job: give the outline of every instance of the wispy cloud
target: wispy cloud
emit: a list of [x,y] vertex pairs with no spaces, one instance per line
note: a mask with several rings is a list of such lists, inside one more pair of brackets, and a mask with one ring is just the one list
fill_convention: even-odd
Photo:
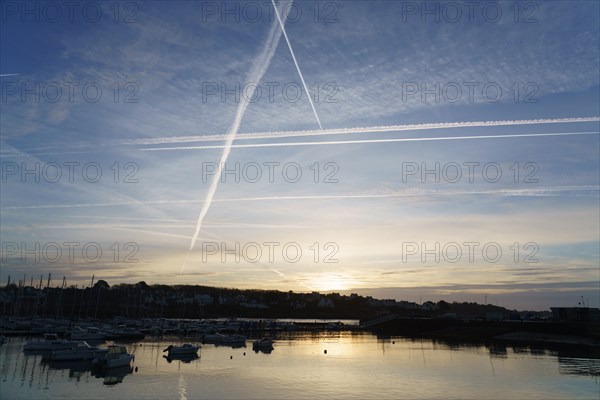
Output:
[[[338,20],[329,24],[298,1],[293,8],[304,11],[300,19],[280,24],[269,1],[261,5],[264,18],[258,21],[229,18],[203,21],[195,2],[147,2],[139,10],[137,24],[102,21],[89,30],[80,24],[36,24],[26,37],[17,35],[7,44],[9,70],[3,65],[2,83],[27,88],[25,103],[18,91],[2,104],[0,160],[30,169],[52,164],[97,162],[103,166],[103,181],[93,184],[82,181],[61,183],[37,182],[14,173],[0,191],[3,240],[18,242],[86,240],[110,243],[136,241],[140,246],[140,263],[128,269],[120,265],[39,265],[76,280],[94,273],[119,281],[148,280],[169,283],[185,280],[213,285],[302,290],[320,288],[319,281],[343,281],[347,287],[372,288],[403,286],[439,288],[449,300],[461,299],[461,289],[473,296],[497,284],[508,294],[536,281],[550,285],[530,288],[552,294],[577,287],[569,283],[578,279],[597,288],[598,242],[598,131],[599,41],[598,4],[549,2],[539,9],[537,24],[515,23],[512,13],[503,13],[501,22],[469,21],[431,23],[415,15],[413,20],[399,23],[402,3],[378,0],[337,2]],[[436,241],[465,239],[539,244],[544,265],[397,265],[399,240]],[[220,262],[202,263],[199,243],[208,239],[221,243],[280,240],[306,244],[305,258],[298,264],[235,265]],[[340,243],[339,264],[315,263],[308,246],[318,241]],[[240,165],[237,179],[208,180],[201,174],[205,163],[226,160],[225,173]],[[137,185],[113,182],[114,161],[139,165]],[[244,181],[244,166],[279,162],[272,183],[264,168],[259,183]],[[444,164],[481,163],[456,183],[444,181]],[[440,164],[441,173],[432,180],[417,175],[407,181],[402,176],[404,163],[418,164],[422,172]],[[284,164],[296,162],[303,168],[302,180],[290,184],[281,175]],[[104,94],[99,102],[86,101],[82,89],[90,82],[100,83]],[[336,184],[323,183],[322,167],[330,161],[339,167]],[[499,165],[503,178],[491,184],[481,172],[486,164]],[[251,87],[244,84],[261,76],[262,94],[246,104]],[[138,88],[137,103],[123,103],[127,82]],[[54,103],[47,86],[54,81],[63,89],[61,100]],[[525,165],[536,167],[535,182],[525,182]],[[302,94],[296,101],[285,94],[286,84]],[[182,276],[177,274],[187,253],[191,262]],[[31,271],[37,267],[12,265],[6,271]],[[188,251],[195,229],[199,229],[194,251]],[[220,92],[209,96],[204,89],[208,83]],[[39,100],[28,90],[40,84]],[[48,60],[32,67],[31,56]],[[73,102],[64,83],[73,82]],[[492,99],[494,89],[500,87],[503,95]],[[292,8],[280,0],[278,11]],[[419,93],[406,93],[407,84]],[[482,287],[460,286],[466,281]]]
[[[213,199],[212,203],[225,203],[275,201],[316,200],[372,199],[379,199],[412,197],[479,196],[483,195],[509,197],[543,197],[567,195],[572,196],[597,196],[600,190],[600,186],[588,185],[570,186],[542,187],[520,189],[509,189],[479,190],[466,191],[426,190],[415,192],[403,191],[391,193],[363,193],[332,195],[273,196],[223,198]],[[143,204],[147,205],[190,204],[198,204],[198,199],[172,199],[168,200],[147,201],[143,202],[136,201],[112,202],[104,203],[52,204],[25,206],[1,206],[4,210],[59,208],[111,207],[117,207],[127,205],[138,205]]]
[[[86,195],[91,198],[98,198],[98,197],[123,199],[126,203],[139,206],[139,209],[149,213],[151,215],[165,217],[169,218],[165,213],[141,202],[135,198],[120,192],[108,186],[101,181],[98,182],[94,185],[69,185],[66,180],[61,180],[56,181],[64,190],[72,190]],[[48,164],[42,160],[11,145],[3,143],[3,147],[10,153],[28,162],[30,166],[38,165],[42,171]]]

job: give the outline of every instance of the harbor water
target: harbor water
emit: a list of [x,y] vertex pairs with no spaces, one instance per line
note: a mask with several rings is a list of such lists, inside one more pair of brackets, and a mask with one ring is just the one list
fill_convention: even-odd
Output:
[[0,347],[0,399],[132,399],[136,398],[177,399],[340,398],[462,398],[532,398],[547,399],[584,398],[597,399],[600,391],[600,360],[587,357],[585,352],[546,349],[523,346],[473,345],[394,337],[384,338],[361,332],[330,332],[314,334],[296,332],[277,337],[272,352],[254,352],[250,340],[245,347],[236,348],[206,344],[198,352],[199,358],[185,361],[168,359],[163,351],[169,344],[184,343],[177,339],[147,340],[127,344],[127,350],[136,357],[130,366],[102,372],[93,372],[86,363],[48,363],[39,355],[26,355],[21,348],[27,339],[14,337]]

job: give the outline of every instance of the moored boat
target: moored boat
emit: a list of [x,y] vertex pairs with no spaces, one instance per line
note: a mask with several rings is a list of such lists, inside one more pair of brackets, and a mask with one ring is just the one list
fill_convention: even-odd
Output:
[[82,327],[77,327],[72,331],[70,336],[71,340],[79,340],[91,342],[103,342],[106,336],[106,333],[101,331],[98,327],[88,327],[85,329],[80,328]]
[[44,334],[44,339],[40,341],[33,341],[23,344],[23,351],[49,351],[54,350],[69,349],[73,347],[77,346],[77,342],[71,340],[59,339],[56,334]]
[[128,353],[125,346],[119,345],[112,345],[108,347],[108,353],[105,354],[104,357],[99,358],[95,358],[93,361],[94,366],[98,367],[107,368],[113,368],[117,367],[126,366],[133,360],[134,356]]
[[134,328],[128,327],[120,325],[115,329],[110,330],[105,334],[105,338],[111,340],[140,340],[145,338],[145,334],[138,330]]
[[246,337],[242,335],[233,334],[231,335],[226,335],[218,333],[216,334],[211,334],[203,336],[203,342],[208,343],[220,345],[228,345],[232,346],[239,345],[245,345]]
[[83,341],[77,344],[77,346],[69,349],[61,350],[53,350],[51,353],[49,358],[54,361],[67,361],[90,360],[101,357],[107,354],[109,350],[107,349],[90,346],[87,342]]
[[162,351],[164,352],[168,352],[169,356],[177,355],[196,354],[198,350],[201,347],[190,344],[187,343],[180,346],[175,346],[171,345]]

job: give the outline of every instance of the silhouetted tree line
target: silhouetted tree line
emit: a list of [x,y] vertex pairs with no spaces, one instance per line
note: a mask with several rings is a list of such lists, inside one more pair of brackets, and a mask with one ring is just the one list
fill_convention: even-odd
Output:
[[415,317],[439,316],[449,313],[466,313],[476,316],[483,316],[490,310],[503,312],[508,311],[501,307],[471,303],[428,302],[428,307],[406,302],[396,302],[392,300],[379,300],[354,294],[349,296],[336,293],[323,294],[317,293],[299,293],[270,290],[247,290],[191,285],[149,285],[142,281],[135,284],[117,284],[111,287],[105,280],[100,280],[91,287],[79,288],[75,286],[38,288],[13,284],[0,288],[0,311],[1,315],[102,319],[117,316],[133,318],[205,318],[228,317],[271,318],[329,318],[370,319],[386,313],[393,313],[404,316]]

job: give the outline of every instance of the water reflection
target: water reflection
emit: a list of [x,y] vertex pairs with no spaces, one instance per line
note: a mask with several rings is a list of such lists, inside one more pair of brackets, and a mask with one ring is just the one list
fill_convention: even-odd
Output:
[[490,356],[490,357],[501,358],[506,358],[508,357],[507,348],[505,345],[497,344],[493,344],[495,345],[490,345],[488,348]]
[[273,347],[256,347],[252,350],[256,353],[271,354],[274,349]]
[[173,361],[180,361],[184,363],[190,363],[195,360],[199,359],[201,357],[197,354],[173,354],[169,355],[163,355],[163,357],[169,364]]
[[64,370],[69,370],[69,377],[78,379],[84,374],[92,370],[92,360],[84,361],[47,361],[43,359],[41,363],[47,365],[49,369]]
[[246,343],[244,342],[234,342],[230,343],[209,343],[215,347],[219,347],[235,349],[246,348]]
[[559,365],[559,371],[561,374],[590,376],[600,377],[600,364],[598,360],[582,358],[558,357]]
[[115,385],[119,383],[122,383],[125,376],[133,373],[134,368],[130,366],[123,366],[119,367],[105,369],[97,369],[93,370],[93,377],[103,379],[103,385]]
[[85,377],[90,375],[96,378],[103,379],[103,383],[106,385],[114,385],[122,382],[124,377],[129,374],[133,373],[133,367],[127,366],[106,369],[98,368],[94,368],[92,360],[80,361],[47,361],[42,358],[42,364],[48,366],[48,371],[53,370],[68,370],[68,377],[77,381],[81,381]]
[[309,332],[276,333],[274,348],[257,348],[253,353],[246,349],[209,345],[203,346],[201,355],[164,356],[165,345],[178,342],[172,337],[163,342],[150,340],[128,345],[126,350],[136,356],[132,367],[95,371],[89,362],[48,362],[39,355],[26,355],[21,348],[22,342],[15,340],[0,347],[0,398],[100,398],[108,396],[115,398],[185,398],[201,392],[207,398],[252,398],[313,397],[357,398],[445,397],[449,394],[455,397],[504,397],[509,392],[512,397],[541,398],[590,398],[600,389],[600,359],[588,348],[534,346],[503,343],[476,343],[418,338],[382,337],[356,332],[332,332],[322,335]]

